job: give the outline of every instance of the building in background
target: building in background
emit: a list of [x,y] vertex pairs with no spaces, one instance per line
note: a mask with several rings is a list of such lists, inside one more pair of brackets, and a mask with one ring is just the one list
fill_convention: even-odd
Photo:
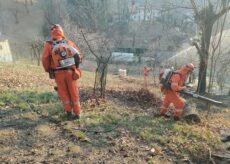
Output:
[[0,34],[0,62],[12,62],[13,60],[13,59],[10,47],[8,40],[9,39],[4,39]]

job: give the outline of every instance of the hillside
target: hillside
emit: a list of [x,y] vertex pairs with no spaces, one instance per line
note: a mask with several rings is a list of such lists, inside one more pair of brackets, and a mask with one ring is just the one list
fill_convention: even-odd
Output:
[[[183,121],[176,122],[169,118],[162,118],[156,117],[160,103],[159,97],[161,96],[158,89],[152,85],[150,91],[142,90],[143,80],[131,77],[122,80],[115,76],[109,75],[108,79],[107,94],[107,100],[96,99],[92,95],[92,90],[94,75],[92,72],[83,72],[83,78],[79,80],[82,109],[81,121],[67,121],[63,111],[62,106],[53,88],[54,84],[43,71],[41,67],[21,63],[17,65],[10,65],[1,63],[0,72],[0,115],[1,119],[0,126],[0,163],[108,163],[200,163],[219,162],[228,163],[230,159],[229,154],[229,147],[221,142],[230,130],[230,112],[229,108],[220,108],[212,106],[208,111],[204,104],[200,104],[199,111],[202,119],[202,123],[195,125],[187,123]],[[194,104],[194,99],[189,101]]]
[[[11,48],[13,52],[14,58],[16,60],[22,57],[31,57],[31,49],[30,42],[37,39],[41,39],[44,40],[42,33],[42,29],[48,18],[43,12],[48,10],[46,8],[49,2],[55,5],[51,8],[49,13],[52,17],[55,7],[63,7],[61,15],[66,19],[65,26],[68,33],[74,32],[72,28],[76,28],[65,16],[69,14],[70,17],[76,16],[68,10],[69,5],[65,6],[67,2],[67,1],[60,6],[56,5],[62,0],[47,1],[43,0],[7,0],[9,1],[0,0],[0,33],[10,41]],[[195,26],[193,22],[191,26],[190,24],[186,32],[175,26],[165,28],[166,24],[162,24],[161,20],[157,20],[158,18],[151,23],[150,22],[142,23],[141,24],[137,21],[130,21],[128,26],[120,27],[121,29],[126,30],[125,33],[121,35],[117,35],[123,31],[118,28],[119,26],[116,14],[120,8],[117,5],[122,1],[117,2],[110,0],[107,2],[114,2],[109,5],[111,11],[114,11],[114,17],[108,19],[113,19],[114,22],[111,22],[110,29],[108,29],[110,37],[118,36],[118,38],[124,38],[118,48],[132,48],[132,46],[136,46],[136,48],[149,48],[149,52],[144,55],[151,56],[156,56],[161,62],[165,58],[171,57],[172,53],[176,52],[179,48],[183,48],[181,43],[186,43],[194,34]],[[162,1],[154,0],[149,4],[154,4],[153,8],[165,5],[167,1]],[[139,5],[141,10],[146,1],[141,0],[139,1],[135,1],[137,6]],[[84,56],[88,56],[88,52],[86,47],[83,43],[81,46],[86,55]],[[226,20],[226,30],[230,27],[228,19]],[[130,8],[131,1],[127,1],[127,8]],[[181,11],[182,13],[173,13],[181,16],[186,11]],[[186,3],[182,3],[179,1],[174,1],[183,5],[187,5]],[[161,41],[158,44],[157,38],[161,37]],[[61,23],[62,21],[58,22],[55,18],[54,23]],[[187,11],[192,17],[191,11]],[[83,5],[81,10],[85,11]],[[26,7],[25,2],[29,2]],[[135,42],[133,39],[135,32]],[[65,7],[67,7],[68,11],[66,11]],[[177,15],[173,16],[177,18]],[[85,17],[89,19],[91,17]],[[98,33],[105,31],[103,30]],[[71,29],[71,31],[67,30]]]
[[[33,3],[28,3],[28,13],[25,7],[25,5],[24,0],[18,0],[17,3],[15,1],[11,0],[6,1],[4,0],[0,0],[0,15],[1,13],[0,20],[1,24],[0,29],[1,34],[8,38],[9,41],[14,55],[14,58],[17,59],[22,56],[30,56],[31,52],[30,41],[37,39],[42,37],[42,27],[44,23],[44,16],[43,11],[41,7],[41,1],[38,1],[32,0]],[[18,21],[16,24],[16,19],[15,14],[17,14]]]

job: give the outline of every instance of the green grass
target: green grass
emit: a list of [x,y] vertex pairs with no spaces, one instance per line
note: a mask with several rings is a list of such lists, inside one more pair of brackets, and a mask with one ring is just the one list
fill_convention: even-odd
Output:
[[180,125],[176,124],[173,129],[181,135],[185,136],[187,138],[192,138],[195,140],[193,141],[208,142],[208,144],[212,146],[216,146],[216,145],[220,144],[219,135],[218,135],[214,133],[208,129],[202,128],[202,127],[187,125],[188,124]]
[[[17,90],[9,89],[0,91],[0,108],[8,107],[15,109],[25,110],[26,112],[21,115],[17,115],[17,117],[21,117],[25,119],[35,120],[39,115],[53,117],[57,117],[63,124],[59,125],[64,131],[78,139],[80,141],[88,140],[88,136],[91,142],[95,145],[108,147],[109,142],[106,137],[110,136],[112,138],[119,136],[121,134],[121,130],[128,131],[128,135],[135,138],[151,147],[157,148],[156,146],[163,148],[174,153],[179,157],[189,154],[190,156],[197,157],[202,157],[201,154],[208,155],[210,150],[218,149],[220,144],[219,135],[214,131],[217,123],[220,128],[224,126],[228,127],[229,123],[227,124],[228,119],[218,120],[224,117],[225,113],[220,117],[208,121],[209,127],[203,124],[197,125],[191,125],[181,122],[176,122],[170,119],[160,118],[156,118],[147,112],[140,112],[137,110],[128,109],[121,106],[107,103],[91,109],[86,105],[82,110],[82,115],[80,121],[71,122],[71,124],[64,124],[68,122],[63,111],[63,107],[60,101],[54,96],[50,90],[46,88],[47,89],[35,90],[34,89],[28,90]],[[83,78],[78,81],[82,89],[91,90],[93,85],[94,77],[94,73],[83,71]],[[132,86],[128,82],[122,81],[117,78],[114,79],[112,75],[108,75],[108,86],[124,88]],[[23,69],[34,69],[35,72],[42,72],[40,67],[25,66],[24,64]],[[158,158],[149,161],[149,163],[158,163]],[[76,127],[89,130],[89,132],[82,130],[76,130]],[[91,131],[96,131],[107,132],[105,133],[94,133]],[[36,113],[30,110],[36,110]],[[215,121],[212,125],[211,123]]]
[[122,118],[117,115],[118,114],[114,112],[110,113],[108,113],[101,115],[103,114],[97,114],[97,112],[92,112],[92,114],[87,115],[82,119],[81,124],[82,124],[88,129],[94,129],[98,127],[99,127],[104,130],[102,131],[107,131],[111,129],[122,121]]
[[[111,129],[117,125],[118,123],[120,128],[121,127],[128,130],[134,137],[139,138],[146,143],[151,146],[157,143],[162,146],[167,147],[167,149],[179,155],[188,154],[194,157],[201,156],[200,152],[204,152],[204,156],[208,154],[209,149],[217,149],[221,142],[218,135],[207,128],[197,125],[189,125],[185,123],[181,122],[176,122],[171,119],[159,118],[155,118],[147,113],[135,112],[126,109],[112,106],[102,113],[100,108],[97,108],[92,111],[86,114],[81,122],[81,125],[86,128],[91,130],[94,129],[100,129],[107,130]],[[105,139],[101,138],[99,142],[104,141],[104,144],[106,144]],[[110,133],[116,133],[116,128]]]
[[34,105],[38,105],[51,103],[55,103],[58,101],[57,99],[52,93],[48,92],[27,91],[17,91],[9,90],[7,91],[3,91],[0,96],[0,106],[4,106],[7,105],[14,107],[12,108],[26,109],[24,110],[29,109]]
[[81,131],[76,131],[78,132],[73,132],[73,134],[77,139],[81,141],[85,141],[87,137],[85,133]]
[[64,125],[63,128],[66,132],[71,133],[72,133],[72,127],[71,126],[67,124],[68,125]]
[[20,117],[25,119],[34,120],[38,119],[38,114],[34,112],[29,112],[21,114],[21,116]]
[[18,119],[21,118],[25,119],[34,120],[39,119],[39,116],[43,116],[48,117],[48,116],[56,121],[66,120],[64,117],[63,107],[61,102],[60,102],[56,96],[55,96],[50,92],[42,92],[30,90],[25,91],[21,90],[8,90],[6,91],[2,91],[0,95],[0,107],[4,108],[6,107],[11,109],[10,113],[14,114],[13,113],[13,110],[19,110],[22,112],[20,115],[16,114],[12,115],[11,118],[13,117]]
[[11,91],[6,91],[8,92],[2,92],[0,95],[0,104],[3,105],[13,104],[18,103],[19,99],[18,98],[16,93],[15,95],[15,93]]
[[[217,149],[220,143],[218,134],[214,133],[210,129],[196,125],[189,125],[185,123],[178,123],[170,119],[160,118],[155,118],[147,113],[143,112],[131,111],[133,110],[120,107],[114,105],[110,106],[105,106],[97,107],[92,110],[83,109],[82,111],[86,110],[83,114],[80,122],[64,125],[63,128],[68,134],[70,134],[80,141],[89,141],[88,137],[90,138],[90,142],[94,142],[93,145],[105,145],[109,143],[106,138],[102,136],[98,138],[93,138],[94,133],[91,132],[75,130],[76,124],[81,124],[81,128],[86,129],[90,131],[107,132],[112,136],[119,133],[115,127],[119,127],[128,130],[132,136],[137,138],[151,146],[155,144],[165,147],[169,150],[176,153],[177,155],[188,154],[195,157],[201,156],[199,152],[204,152],[204,154],[208,154],[209,149]],[[28,110],[32,107],[38,108],[39,114],[47,116],[58,116],[62,121],[66,121],[62,105],[56,97],[49,92],[27,91],[11,91],[3,91],[0,96],[0,105],[3,106],[9,105],[16,109]],[[38,117],[37,113],[32,112],[28,113],[28,112],[19,116],[25,119],[36,120]]]

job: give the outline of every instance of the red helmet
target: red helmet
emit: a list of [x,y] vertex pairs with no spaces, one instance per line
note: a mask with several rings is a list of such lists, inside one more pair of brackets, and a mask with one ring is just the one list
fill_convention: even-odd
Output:
[[187,65],[186,63],[186,68],[189,70],[193,71],[195,67],[192,63],[188,63]]
[[51,38],[54,39],[61,39],[65,38],[64,33],[62,27],[58,24],[53,24],[50,29],[51,33]]
[[195,67],[192,63],[189,63],[185,65],[181,68],[187,71],[192,73]]

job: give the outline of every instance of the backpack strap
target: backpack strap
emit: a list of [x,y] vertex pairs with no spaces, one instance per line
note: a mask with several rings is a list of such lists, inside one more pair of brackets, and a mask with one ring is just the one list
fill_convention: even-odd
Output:
[[168,90],[171,90],[171,79],[173,75],[178,74],[181,76],[181,73],[180,73],[176,71],[171,71],[173,70],[169,71],[165,77],[161,79],[163,80],[160,81],[164,88]]
[[68,44],[68,40],[63,40],[65,39],[56,41],[54,40],[55,41],[51,40],[46,41],[46,43],[50,44],[52,47],[52,48],[56,45],[61,43],[65,43]]
[[179,74],[181,77],[181,73],[176,71],[173,71],[173,74]]
[[48,40],[46,41],[45,42],[52,46],[53,42],[52,40]]
[[173,71],[171,76],[169,80],[171,80],[172,76],[176,74],[180,75],[180,78],[182,74],[180,72],[174,71]]
[[54,42],[51,40],[47,40],[46,43],[51,44]]

